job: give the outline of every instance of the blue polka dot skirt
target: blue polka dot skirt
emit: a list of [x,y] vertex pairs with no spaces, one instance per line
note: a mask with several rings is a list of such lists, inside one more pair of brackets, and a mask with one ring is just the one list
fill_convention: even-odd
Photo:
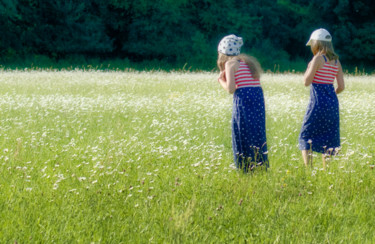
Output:
[[329,84],[318,84],[312,83],[310,90],[310,99],[305,116],[304,117],[303,123],[299,137],[299,150],[310,150],[320,153],[324,153],[330,150],[340,147],[339,113],[339,104],[337,96],[334,89],[334,86]]
[[265,126],[266,122],[265,115],[265,107],[262,87],[246,87],[237,89],[234,94],[233,99],[232,126],[232,143],[235,163],[237,168],[241,169],[245,172],[250,171],[256,167],[262,165],[269,167],[266,139],[266,130]]

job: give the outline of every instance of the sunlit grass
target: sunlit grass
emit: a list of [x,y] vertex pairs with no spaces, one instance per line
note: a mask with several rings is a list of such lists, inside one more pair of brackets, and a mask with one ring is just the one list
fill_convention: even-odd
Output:
[[314,169],[305,169],[296,143],[308,100],[309,90],[302,85],[302,75],[275,75],[267,74],[262,77],[266,106],[270,170],[244,175],[233,168],[230,133],[231,108],[231,96],[225,93],[216,81],[217,74],[209,73],[124,72],[79,71],[59,72],[46,71],[10,72],[3,71],[0,77],[0,243],[59,242],[101,243],[189,243],[268,242],[283,243],[374,242],[375,200],[374,193],[375,119],[374,106],[375,78],[371,76],[345,77],[347,88],[339,97],[340,105],[342,148],[340,155],[329,160],[327,170],[323,171],[320,156],[314,157]]

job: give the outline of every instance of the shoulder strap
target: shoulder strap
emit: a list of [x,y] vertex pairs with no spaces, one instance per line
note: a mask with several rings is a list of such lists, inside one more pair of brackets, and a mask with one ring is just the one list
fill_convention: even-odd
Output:
[[327,61],[327,57],[326,59],[325,55],[322,55],[325,61],[326,63]]

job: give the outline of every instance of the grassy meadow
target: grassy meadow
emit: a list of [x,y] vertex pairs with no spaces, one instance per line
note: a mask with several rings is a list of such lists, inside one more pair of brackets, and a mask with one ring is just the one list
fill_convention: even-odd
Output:
[[245,175],[233,167],[231,145],[231,121],[232,97],[223,90],[217,82],[217,74],[210,73],[66,71],[0,71],[0,243],[375,243],[375,237],[375,98],[375,76],[345,76],[346,89],[339,97],[340,105],[342,150],[339,155],[328,160],[328,169],[322,170],[321,155],[315,155],[313,168],[305,168],[298,147],[297,139],[309,97],[309,89],[302,84],[302,74],[264,74],[262,78],[267,114],[267,132],[270,166],[269,171],[259,170]]

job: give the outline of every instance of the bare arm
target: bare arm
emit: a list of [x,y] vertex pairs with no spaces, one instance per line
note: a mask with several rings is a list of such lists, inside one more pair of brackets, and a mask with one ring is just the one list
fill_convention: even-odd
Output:
[[318,55],[315,55],[308,65],[307,69],[304,75],[304,85],[307,86],[311,85],[313,81],[316,71],[320,69],[324,64],[324,59],[322,56]]
[[225,71],[220,72],[220,74],[218,80],[221,85],[228,93],[232,94],[234,93],[236,89],[235,78],[235,72],[238,70],[239,64],[236,60],[231,60],[225,63]]
[[340,62],[338,60],[338,69],[339,67],[338,73],[336,77],[337,83],[336,94],[337,94],[341,93],[345,88],[345,85],[343,76],[343,72],[342,67]]

